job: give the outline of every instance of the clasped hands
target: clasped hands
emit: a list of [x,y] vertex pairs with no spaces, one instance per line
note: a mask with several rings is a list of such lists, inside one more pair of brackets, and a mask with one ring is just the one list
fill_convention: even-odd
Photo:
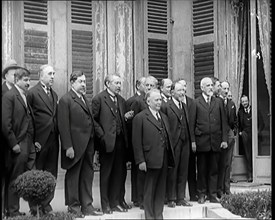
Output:
[[133,118],[134,114],[134,111],[132,110],[127,112],[126,112],[124,116],[126,121],[129,119]]

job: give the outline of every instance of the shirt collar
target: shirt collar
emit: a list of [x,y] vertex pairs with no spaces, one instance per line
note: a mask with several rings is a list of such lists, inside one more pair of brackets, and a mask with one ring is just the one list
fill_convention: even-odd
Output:
[[209,98],[211,101],[211,96],[209,96],[205,95],[207,94],[202,93],[202,95],[204,98],[206,102],[207,102],[208,96]]
[[26,96],[26,92],[18,86],[19,85],[14,84],[17,89],[19,92],[21,96]]
[[157,119],[157,115],[158,111],[153,110],[149,105],[149,109],[155,118]]
[[117,96],[108,88],[107,87],[107,91],[109,94],[110,95],[113,97]]
[[82,96],[82,94],[78,93],[73,87],[72,89],[76,94],[80,99]]
[[177,100],[173,97],[172,98],[173,102],[175,103],[178,108],[179,106],[179,101]]

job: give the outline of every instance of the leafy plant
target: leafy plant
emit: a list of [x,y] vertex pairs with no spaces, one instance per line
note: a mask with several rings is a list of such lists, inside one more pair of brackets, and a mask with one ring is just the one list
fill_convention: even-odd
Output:
[[56,184],[56,180],[54,176],[49,172],[48,171],[36,170],[31,170],[25,172],[17,177],[14,184],[15,189],[19,196],[23,198],[25,200],[32,203],[37,206],[37,216],[39,220],[39,205],[40,207],[42,201],[46,199],[54,192]]
[[246,218],[269,219],[272,219],[271,204],[271,191],[269,190],[261,191],[257,190],[259,191],[253,192],[236,193],[229,195],[224,195],[221,199],[221,205],[225,208],[227,209],[234,214],[239,215]]

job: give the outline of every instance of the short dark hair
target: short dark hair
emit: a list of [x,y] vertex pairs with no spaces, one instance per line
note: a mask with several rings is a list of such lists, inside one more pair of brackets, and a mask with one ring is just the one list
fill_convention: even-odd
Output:
[[212,76],[211,79],[214,85],[215,85],[216,82],[220,80],[216,77],[214,76]]
[[72,72],[70,76],[70,81],[71,83],[76,81],[78,77],[82,76],[83,74],[84,76],[84,72],[80,70],[76,70]]
[[30,73],[27,69],[23,68],[18,68],[17,70],[16,68],[14,75],[14,79],[15,81],[18,80],[22,79],[24,76],[30,76]]

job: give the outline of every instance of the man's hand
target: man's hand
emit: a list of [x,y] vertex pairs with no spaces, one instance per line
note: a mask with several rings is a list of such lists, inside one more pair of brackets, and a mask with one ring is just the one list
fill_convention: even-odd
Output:
[[20,146],[21,145],[17,144],[12,148],[13,152],[17,154],[21,152]]
[[132,110],[127,112],[126,112],[124,116],[126,121],[129,119],[131,119],[134,115],[134,111]]
[[40,152],[41,150],[41,146],[39,142],[35,142],[34,146],[35,144],[35,148],[36,152]]
[[220,146],[220,148],[225,149],[229,146],[228,145],[227,142],[222,142]]
[[147,171],[146,162],[143,162],[139,164],[139,168],[141,171],[145,171],[146,172]]
[[67,149],[66,152],[66,156],[71,159],[75,158],[74,157],[74,151],[73,147],[71,147]]
[[196,143],[194,142],[192,142],[192,150],[195,154],[196,150],[197,147],[196,146]]

